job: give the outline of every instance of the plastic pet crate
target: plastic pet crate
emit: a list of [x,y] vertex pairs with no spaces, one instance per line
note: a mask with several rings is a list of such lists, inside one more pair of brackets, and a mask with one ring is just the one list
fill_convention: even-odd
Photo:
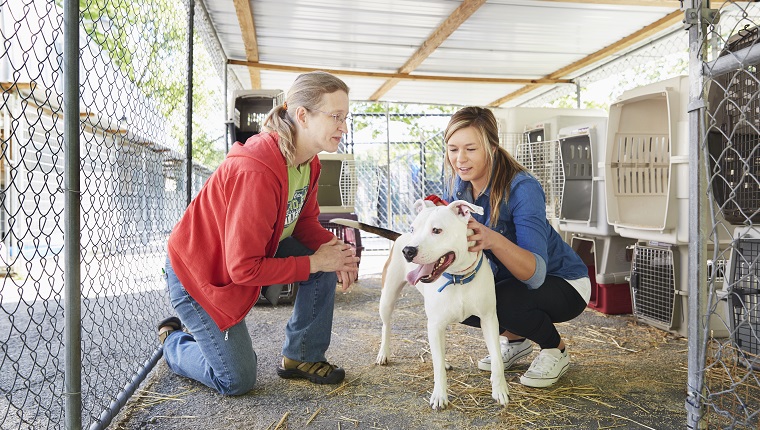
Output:
[[574,233],[581,233],[602,236],[613,235],[614,231],[607,221],[606,210],[606,198],[604,184],[604,157],[606,145],[606,120],[598,120],[592,123],[585,124],[577,128],[567,128],[560,131],[559,145],[564,175],[563,194],[559,214],[559,225],[561,230]]
[[[756,288],[734,288],[729,295],[730,299],[732,316],[731,321],[731,327],[732,339],[734,343],[739,349],[745,353],[742,362],[745,362],[750,366],[756,369],[760,369],[760,309],[758,308],[760,304],[760,289]],[[757,288],[757,283],[755,280],[755,285]]]
[[[514,156],[531,174],[537,178],[544,191],[546,199],[546,212],[547,218],[552,226],[567,243],[570,239],[570,234],[560,228],[560,212],[562,207],[565,182],[562,155],[558,138],[560,130],[571,128],[591,122],[604,120],[604,111],[594,110],[578,110],[538,108],[512,108],[506,110],[506,120],[508,124],[514,124],[538,117],[538,121],[532,120],[525,125],[522,142],[518,144]],[[546,115],[541,117],[536,115]]]
[[572,128],[576,128],[582,124],[598,120],[606,120],[606,115],[604,111],[588,110],[571,110],[562,112],[552,113],[552,109],[546,109],[547,116],[544,117],[537,121],[534,121],[525,126],[524,135],[524,141],[530,143],[558,140],[563,129]]
[[355,201],[358,184],[354,156],[353,154],[343,154],[322,153],[318,154],[322,167],[319,181],[318,195],[317,197],[321,212],[336,213],[351,213],[355,212]]
[[[637,243],[634,247],[631,266],[630,283],[633,312],[637,320],[684,337],[688,336],[688,246],[679,247]],[[717,312],[710,315],[709,323],[712,337],[728,337],[728,329],[725,304],[721,303],[716,308]]]
[[591,295],[588,307],[606,314],[632,314],[631,292],[626,278],[630,274],[631,264],[627,256],[627,248],[633,245],[635,241],[617,236],[597,237],[585,237],[576,235],[571,238],[571,246],[587,266],[591,283]]
[[[299,283],[284,284],[276,286],[270,286],[262,288],[262,291],[257,301],[257,304],[268,302],[273,305],[284,304],[289,304],[294,302],[299,287]],[[272,297],[271,300],[266,297],[268,288],[281,288],[278,295],[276,297]]]
[[608,221],[621,236],[677,244],[688,244],[688,123],[687,110],[689,90],[688,76],[682,76],[626,91],[610,108],[605,167],[605,177]]
[[[541,141],[552,140],[557,140],[559,131],[564,128],[584,123],[597,118],[607,118],[607,112],[601,109],[553,108],[523,107],[511,107],[507,108],[493,108],[492,111],[498,122],[500,134],[521,134],[519,140],[523,142],[526,131],[541,129]],[[507,148],[510,153],[514,155],[514,146]]]
[[[757,148],[760,144],[760,110],[757,106],[757,95],[760,90],[758,64],[743,63],[743,68],[730,70],[722,75],[716,76],[710,84],[708,95],[708,107],[711,126],[708,130],[708,145],[710,156],[713,195],[726,221],[735,224],[756,223],[760,222],[760,152]],[[754,46],[758,41],[758,27],[749,30],[741,31],[729,39],[719,58],[728,55],[742,59],[746,58],[746,51]]]
[[735,230],[736,239],[732,247],[728,273],[726,277],[726,286],[730,302],[732,340],[739,349],[747,353],[745,357],[755,369],[760,367],[760,230],[756,227],[748,227]]
[[237,141],[243,143],[252,136],[259,133],[264,119],[271,109],[283,103],[284,95],[283,90],[235,90],[232,95],[232,99],[230,105],[231,110],[228,121],[229,138],[231,144]]

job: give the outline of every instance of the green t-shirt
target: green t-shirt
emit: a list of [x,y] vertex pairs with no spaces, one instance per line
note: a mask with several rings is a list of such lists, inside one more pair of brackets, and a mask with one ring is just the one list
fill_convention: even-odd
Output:
[[299,216],[304,204],[308,190],[310,175],[310,164],[306,163],[300,166],[288,167],[288,196],[287,211],[284,228],[280,241],[292,235],[294,229]]

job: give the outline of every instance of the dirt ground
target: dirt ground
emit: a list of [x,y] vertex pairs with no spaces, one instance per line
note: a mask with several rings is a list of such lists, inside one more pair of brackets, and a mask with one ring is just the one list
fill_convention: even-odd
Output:
[[524,388],[518,381],[537,351],[507,373],[511,402],[503,408],[490,398],[489,373],[478,370],[475,363],[487,353],[480,330],[458,324],[450,326],[447,336],[447,359],[454,368],[448,373],[451,406],[442,412],[429,409],[428,400],[433,382],[422,297],[412,286],[405,289],[394,315],[391,364],[377,367],[374,362],[379,345],[381,324],[378,313],[380,286],[379,265],[370,264],[373,259],[383,262],[384,256],[363,255],[361,280],[349,293],[337,295],[332,342],[327,359],[345,368],[347,376],[342,386],[318,386],[307,382],[281,379],[274,373],[292,306],[257,305],[246,318],[259,359],[258,386],[245,396],[223,397],[195,382],[172,374],[162,359],[109,428],[122,430],[143,429],[497,429],[677,429],[686,428],[685,391],[687,376],[687,340],[638,322],[631,315],[611,316],[587,309],[578,319],[558,325],[571,357],[571,368],[555,386],[545,389]]

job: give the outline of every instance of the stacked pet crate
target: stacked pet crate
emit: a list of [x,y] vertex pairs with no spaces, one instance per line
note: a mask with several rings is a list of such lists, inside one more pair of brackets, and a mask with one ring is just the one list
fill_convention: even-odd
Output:
[[232,144],[237,141],[243,143],[252,136],[259,133],[263,124],[263,120],[272,108],[283,103],[284,98],[284,94],[282,90],[235,90],[232,94],[227,124],[228,128],[229,143]]
[[[608,221],[620,236],[636,240],[632,257],[630,281],[633,312],[638,320],[683,336],[687,336],[688,296],[688,200],[689,196],[688,169],[688,117],[689,81],[686,75],[626,91],[610,108],[605,171],[605,179]],[[725,318],[717,314],[709,322],[714,337],[727,337]],[[717,243],[728,243],[731,237],[724,235],[716,239]],[[725,314],[725,305],[717,308]]]
[[725,289],[729,296],[730,324],[732,340],[744,355],[740,361],[746,365],[760,369],[760,285],[758,281],[760,274],[760,229],[754,224],[760,220],[760,112],[758,95],[760,75],[756,61],[753,65],[751,52],[756,50],[760,37],[756,28],[745,29],[728,39],[726,46],[711,67],[716,72],[720,67],[720,63],[725,61],[732,62],[737,58],[745,59],[741,66],[724,67],[725,72],[713,77],[708,96],[709,123],[707,143],[711,166],[711,182],[714,199],[726,222],[735,226],[729,261],[725,278]]
[[320,222],[322,226],[334,233],[337,237],[355,248],[356,254],[360,258],[362,249],[361,238],[358,230],[328,222],[334,218],[342,218],[358,220],[355,210],[355,201],[358,183],[354,155],[348,154],[320,153],[318,156],[322,166],[317,197],[320,208]]
[[[562,205],[563,188],[565,183],[562,155],[558,138],[560,130],[602,118],[604,111],[588,110],[567,110],[535,109],[526,111],[524,115],[534,117],[538,113],[547,115],[541,120],[526,122],[523,133],[523,140],[517,147],[515,158],[537,178],[544,191],[546,199],[546,215],[551,224],[562,236],[565,241],[569,243],[569,237],[559,229],[560,209]],[[512,117],[518,116],[517,112],[513,112]]]
[[742,362],[759,370],[760,368],[760,231],[757,227],[736,228],[735,234],[736,239],[732,249],[725,279],[726,288],[729,293],[730,315],[729,319],[732,339],[734,343],[743,353]]
[[632,312],[630,289],[626,280],[630,270],[630,262],[626,257],[627,249],[634,241],[617,235],[607,221],[604,176],[604,160],[606,144],[606,119],[600,118],[578,126],[560,129],[558,142],[564,174],[564,182],[558,220],[561,231],[571,234],[570,244],[587,265],[592,288],[589,307],[607,314],[626,314]]

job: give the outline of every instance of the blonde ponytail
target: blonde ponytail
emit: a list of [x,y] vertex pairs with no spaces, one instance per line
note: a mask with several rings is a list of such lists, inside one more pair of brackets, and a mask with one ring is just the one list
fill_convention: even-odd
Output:
[[321,102],[323,95],[332,93],[336,91],[344,91],[347,95],[350,89],[342,80],[329,73],[321,71],[315,71],[302,74],[297,77],[290,89],[283,104],[272,109],[263,121],[263,127],[265,131],[276,132],[279,136],[279,143],[280,149],[287,162],[288,166],[293,166],[296,152],[296,136],[295,111],[300,106],[310,109],[317,109]]

